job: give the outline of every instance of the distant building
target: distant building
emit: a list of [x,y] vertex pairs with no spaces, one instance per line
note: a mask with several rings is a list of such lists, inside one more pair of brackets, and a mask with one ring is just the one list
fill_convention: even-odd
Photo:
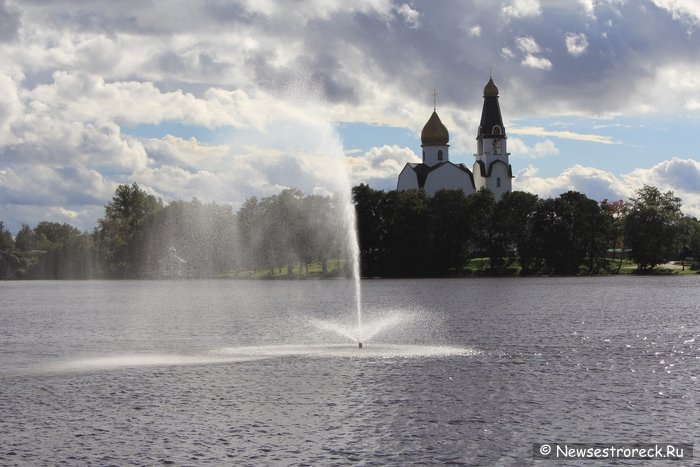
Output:
[[449,160],[449,132],[441,121],[435,109],[421,132],[422,163],[407,163],[399,175],[397,189],[401,190],[421,188],[431,195],[442,189],[462,189],[468,196],[483,187],[493,192],[497,200],[505,193],[512,191],[512,169],[509,163],[509,154],[507,150],[507,138],[501,115],[498,98],[500,91],[490,78],[484,89],[484,101],[477,139],[478,150],[472,171],[464,164],[455,164]]
[[166,255],[158,261],[158,272],[161,277],[170,278],[180,278],[184,276],[185,268],[187,261],[177,255],[177,251],[176,248],[171,246]]

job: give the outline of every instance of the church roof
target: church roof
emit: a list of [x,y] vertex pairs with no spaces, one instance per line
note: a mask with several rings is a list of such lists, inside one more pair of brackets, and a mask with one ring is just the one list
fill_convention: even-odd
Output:
[[421,134],[421,138],[422,146],[447,146],[449,141],[449,134],[447,129],[441,121],[435,109],[428,121],[423,128]]
[[428,175],[435,170],[447,164],[452,165],[465,172],[469,175],[472,185],[474,185],[473,176],[472,172],[463,164],[455,164],[449,161],[445,161],[432,166],[427,165],[422,163],[408,163],[409,167],[416,173],[418,185],[419,188],[424,188],[427,180]]
[[495,136],[506,137],[505,130],[502,119],[498,98],[499,90],[491,78],[484,88],[484,101],[479,129],[477,139],[481,136],[488,138],[492,138]]

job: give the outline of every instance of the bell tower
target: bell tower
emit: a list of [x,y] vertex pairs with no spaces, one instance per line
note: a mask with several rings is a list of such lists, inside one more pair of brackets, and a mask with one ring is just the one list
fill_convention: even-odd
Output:
[[480,124],[477,136],[477,154],[474,155],[476,159],[473,167],[474,183],[477,190],[484,187],[494,193],[496,200],[500,199],[503,193],[512,191],[512,169],[509,163],[509,154],[507,150],[507,137],[500,110],[499,101],[499,91],[492,78],[490,78],[484,89],[484,100]]

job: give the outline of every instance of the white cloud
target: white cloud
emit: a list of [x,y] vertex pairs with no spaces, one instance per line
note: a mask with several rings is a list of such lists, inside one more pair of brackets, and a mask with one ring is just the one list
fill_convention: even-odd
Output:
[[529,146],[519,138],[509,138],[508,143],[508,151],[516,158],[521,158],[534,159],[558,154],[559,150],[553,141],[548,139],[538,142],[533,146]]
[[590,17],[595,17],[595,0],[579,0],[579,1],[587,15]]
[[693,159],[684,159],[675,157],[670,160],[663,161],[648,169],[640,168],[635,169],[624,177],[626,181],[637,186],[645,184],[654,185],[664,190],[675,190],[682,194],[691,194],[696,196],[700,196],[700,162]]
[[674,19],[688,22],[694,24],[700,24],[700,4],[695,0],[651,0],[658,7],[669,11]]
[[515,43],[518,49],[519,49],[524,53],[528,54],[532,54],[540,52],[540,47],[532,36],[524,36],[515,38]]
[[[525,54],[525,58],[521,62],[521,64],[528,67],[537,69],[548,70],[552,68],[552,62],[545,58],[536,56],[535,54],[540,52],[541,48],[532,36],[523,36],[515,38],[516,47]],[[506,55],[511,55],[511,52]],[[504,51],[502,48],[502,54]]]
[[[698,37],[668,19],[671,14],[687,23],[697,17],[696,2],[675,0],[642,1],[647,11],[642,14],[638,2],[582,0],[572,7],[561,1],[508,0],[452,4],[448,13],[425,0],[360,0],[352,2],[305,1],[303,9],[293,2],[258,1],[220,2],[197,0],[179,3],[177,9],[163,2],[135,2],[126,10],[120,2],[26,2],[0,0],[0,73],[0,220],[4,216],[50,216],[67,221],[77,212],[75,223],[88,227],[118,183],[136,181],[161,196],[237,203],[244,196],[270,194],[280,187],[298,185],[322,191],[343,157],[330,123],[339,121],[388,124],[418,131],[429,114],[433,85],[441,89],[440,111],[453,136],[453,155],[472,150],[488,66],[495,66],[505,116],[516,119],[541,115],[664,114],[674,117],[700,111],[700,66],[697,61]],[[390,146],[369,151],[364,159],[352,153],[356,180],[363,174],[393,185],[397,174],[391,171],[416,157]],[[615,137],[551,131],[536,127],[513,128],[510,133],[542,137],[542,141],[521,151],[527,158],[554,153],[556,137],[616,145]],[[585,54],[585,68],[553,67],[565,52]],[[155,128],[158,138],[140,140],[127,133],[143,125]],[[610,29],[613,17],[617,41],[598,41]],[[170,126],[184,128],[175,136],[163,136]],[[484,43],[495,45],[492,56],[482,54]],[[560,44],[565,31],[585,31],[567,35],[566,52]],[[564,30],[547,32],[553,18]],[[406,29],[428,25],[440,27],[423,28],[420,35]],[[211,141],[191,136],[216,133]],[[527,73],[523,66],[551,72]]]
[[517,56],[515,54],[511,49],[507,47],[503,47],[502,49],[501,47],[501,56],[507,59],[513,59]]
[[373,147],[364,154],[360,155],[346,156],[346,162],[353,185],[361,183],[368,183],[374,187],[380,189],[395,189],[398,175],[406,163],[413,162],[411,163],[421,162],[421,160],[410,148],[402,147],[395,145],[385,145],[380,147]]
[[607,136],[588,134],[583,134],[574,132],[567,130],[547,130],[542,127],[536,127],[511,127],[508,131],[512,134],[517,134],[533,136],[540,136],[544,137],[548,136],[579,141],[584,141],[605,144],[620,144],[613,138]]
[[536,16],[541,14],[541,7],[538,0],[513,0],[511,4],[502,6],[502,11],[505,16],[511,18],[518,18],[532,16]]
[[672,191],[682,199],[682,209],[685,214],[700,218],[700,162],[690,159],[672,158],[648,168],[638,168],[629,173],[618,176],[604,170],[577,165],[567,168],[559,175],[548,177],[538,176],[538,170],[531,166],[527,167],[516,174],[514,189],[533,192],[543,197],[555,197],[564,192],[571,190],[579,191],[599,201],[605,199],[612,200],[627,199],[645,184],[653,185],[664,191]]
[[581,55],[587,51],[589,44],[585,34],[581,33],[577,34],[573,33],[567,33],[565,40],[566,47],[569,54],[576,57]]
[[528,67],[538,69],[544,70],[548,70],[552,68],[552,64],[550,60],[542,57],[538,57],[529,54],[522,60],[521,64]]
[[421,13],[413,8],[409,5],[404,3],[400,5],[397,9],[397,13],[401,16],[406,24],[411,28],[418,28],[420,25],[420,21]]
[[685,108],[692,111],[699,110],[700,110],[700,99],[693,98],[688,100],[685,104]]

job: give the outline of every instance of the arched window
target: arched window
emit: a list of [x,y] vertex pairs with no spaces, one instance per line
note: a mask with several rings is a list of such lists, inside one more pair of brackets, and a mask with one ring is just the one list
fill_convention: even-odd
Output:
[[501,186],[501,178],[499,177],[498,176],[496,180],[497,188],[500,188]]
[[437,156],[438,154],[438,160],[443,160],[443,151],[441,150],[439,150]]
[[496,125],[495,125],[492,130],[492,133],[495,135],[499,135],[501,134],[501,130],[500,126]]

